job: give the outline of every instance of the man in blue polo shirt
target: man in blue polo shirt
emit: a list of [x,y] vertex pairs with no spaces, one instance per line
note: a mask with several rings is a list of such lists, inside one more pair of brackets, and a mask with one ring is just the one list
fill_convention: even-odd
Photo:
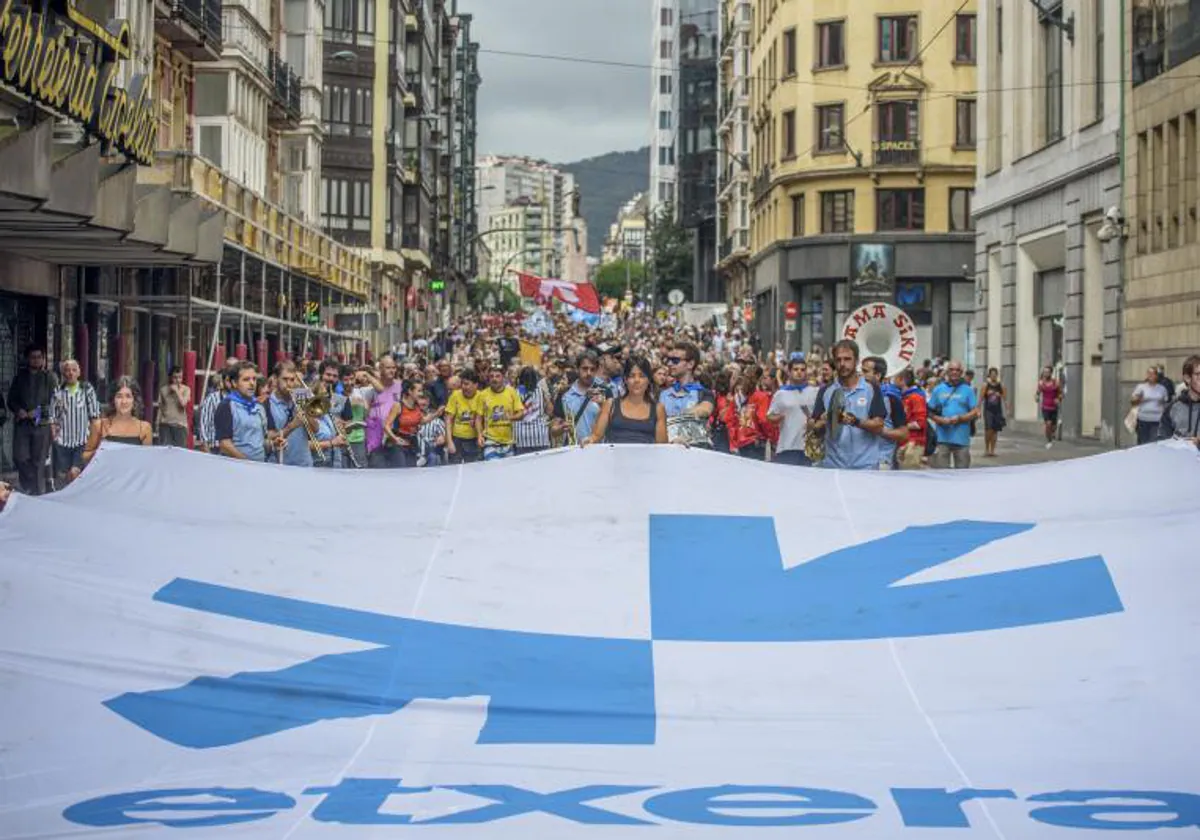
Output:
[[833,469],[877,470],[880,465],[880,437],[885,427],[886,407],[880,389],[858,374],[859,346],[853,341],[843,339],[833,346],[833,358],[837,379],[823,387],[818,394],[812,422],[813,427],[824,432],[826,437],[825,457],[820,466]]
[[936,425],[937,443],[933,458],[933,465],[937,468],[967,469],[971,464],[970,446],[971,440],[970,430],[971,422],[979,416],[978,400],[974,388],[963,380],[964,368],[962,362],[952,360],[946,366],[946,381],[935,387],[928,402],[930,420]]

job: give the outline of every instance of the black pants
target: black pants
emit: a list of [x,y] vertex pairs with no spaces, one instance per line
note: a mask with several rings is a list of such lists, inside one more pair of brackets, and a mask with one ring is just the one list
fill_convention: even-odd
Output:
[[1157,440],[1159,427],[1159,421],[1148,421],[1138,420],[1136,428],[1137,444],[1140,445],[1151,443]]
[[477,440],[472,438],[462,438],[454,437],[455,454],[450,459],[450,463],[454,464],[473,463],[479,460],[481,455]]
[[29,422],[19,421],[14,429],[13,446],[13,457],[23,491],[30,495],[42,495],[48,492],[46,462],[51,449],[52,439],[52,428],[48,425],[37,426]]
[[797,466],[812,466],[812,463],[803,450],[786,450],[775,454],[771,462],[781,464]]

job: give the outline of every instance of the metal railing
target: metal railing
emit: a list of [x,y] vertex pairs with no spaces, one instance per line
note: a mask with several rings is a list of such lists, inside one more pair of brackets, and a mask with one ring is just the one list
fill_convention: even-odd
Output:
[[370,271],[367,262],[353,251],[337,242],[315,226],[289,215],[280,207],[231,177],[215,165],[191,152],[169,151],[158,153],[154,166],[139,172],[139,180],[169,186],[178,191],[196,195],[225,214],[224,239],[276,264],[323,282],[345,293],[366,299],[371,289]]
[[918,140],[877,140],[874,144],[874,165],[879,166],[910,166],[919,164],[921,157]]
[[301,85],[299,77],[291,68],[289,64],[281,59],[278,53],[272,50],[269,55],[268,67],[274,90],[274,101],[288,118],[298,120],[301,115]]

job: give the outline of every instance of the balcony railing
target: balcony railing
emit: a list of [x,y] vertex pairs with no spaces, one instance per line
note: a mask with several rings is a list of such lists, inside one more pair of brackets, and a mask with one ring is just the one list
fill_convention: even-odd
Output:
[[915,140],[877,140],[874,144],[874,165],[879,166],[913,166],[920,163],[920,153],[919,142]]
[[772,178],[772,167],[768,165],[762,168],[754,177],[752,185],[752,193],[755,201],[762,199],[770,190]]
[[277,52],[271,51],[269,55],[268,66],[273,88],[273,100],[285,119],[293,121],[299,119],[301,115],[301,84],[298,76],[285,61],[280,58]]
[[168,185],[181,192],[199,196],[213,207],[225,212],[225,240],[286,268],[325,283],[347,294],[366,299],[370,291],[370,270],[365,260],[315,227],[287,214],[283,209],[234,179],[206,160],[190,152],[158,152],[154,167],[140,170],[139,181]]
[[[170,11],[169,18],[164,18],[160,13],[159,22],[165,21],[168,28],[165,34],[174,41],[177,38],[188,41],[199,35],[196,47],[211,50],[214,58],[219,57],[223,42],[222,31],[222,0],[167,0],[166,5]],[[172,21],[187,28],[174,31],[170,26]],[[197,53],[194,58],[202,57],[202,53]]]

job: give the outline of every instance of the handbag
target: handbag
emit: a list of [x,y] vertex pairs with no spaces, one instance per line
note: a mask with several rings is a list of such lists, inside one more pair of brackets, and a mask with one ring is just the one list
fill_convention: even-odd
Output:
[[1137,428],[1138,412],[1138,408],[1135,406],[1129,410],[1124,419],[1124,425],[1128,432],[1132,434],[1136,432]]

